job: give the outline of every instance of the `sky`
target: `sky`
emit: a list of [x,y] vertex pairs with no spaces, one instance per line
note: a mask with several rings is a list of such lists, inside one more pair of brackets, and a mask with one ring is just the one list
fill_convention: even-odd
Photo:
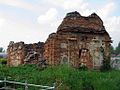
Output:
[[43,42],[45,41],[50,33],[55,32],[57,31],[57,27],[59,26],[66,14],[66,13],[74,11],[78,11],[82,16],[88,16],[92,13],[94,12],[98,14],[103,21],[104,23],[104,25],[107,31],[110,35],[113,41],[112,45],[113,45],[115,48],[120,40],[120,0],[0,0],[0,47],[4,47],[6,49],[9,44],[10,41],[19,42],[19,41],[23,41],[26,43],[36,43],[40,41]]

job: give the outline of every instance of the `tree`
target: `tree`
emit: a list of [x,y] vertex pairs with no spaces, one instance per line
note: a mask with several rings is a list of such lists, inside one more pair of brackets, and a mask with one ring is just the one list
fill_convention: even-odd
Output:
[[111,44],[110,49],[111,54],[114,54],[115,52],[114,48]]
[[3,47],[0,47],[0,52],[3,52]]
[[116,46],[115,52],[116,54],[120,54],[120,43],[119,41],[117,48]]

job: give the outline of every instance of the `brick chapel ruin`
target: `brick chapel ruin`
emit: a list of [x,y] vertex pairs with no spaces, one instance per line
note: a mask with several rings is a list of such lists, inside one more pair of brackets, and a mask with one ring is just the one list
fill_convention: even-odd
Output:
[[59,26],[56,33],[51,33],[45,43],[41,42],[36,43],[32,44],[24,44],[24,42],[20,42],[16,43],[12,42],[10,43],[7,50],[8,56],[8,65],[13,66],[17,66],[21,64],[37,64],[41,62],[43,59],[49,65],[54,65],[65,64],[78,68],[82,65],[84,65],[88,67],[90,69],[94,69],[99,68],[102,64],[102,62],[106,56],[106,58],[110,57],[110,53],[109,46],[110,48],[111,39],[109,35],[105,29],[103,22],[98,15],[94,13],[87,17],[83,16],[81,16],[76,10],[75,12],[71,12],[66,15],[62,22]]

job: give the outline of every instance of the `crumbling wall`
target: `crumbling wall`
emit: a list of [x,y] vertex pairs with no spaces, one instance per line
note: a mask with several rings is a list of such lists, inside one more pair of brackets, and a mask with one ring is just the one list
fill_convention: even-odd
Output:
[[45,44],[41,42],[32,44],[24,44],[24,42],[19,42],[17,43],[11,42],[8,47],[8,65],[15,66],[22,64],[37,64],[43,60],[46,60],[46,63],[50,65],[54,65],[65,64],[78,68],[83,65],[87,66],[90,69],[99,69],[102,64],[102,59],[103,61],[104,57],[108,57],[110,56],[110,52],[109,47],[110,47],[111,39],[104,26],[102,21],[98,15],[94,13],[87,17],[83,16],[82,16],[77,12],[70,12],[72,13],[68,13],[58,28],[56,33],[54,33],[50,34],[48,38],[45,43]]
[[[109,45],[110,47],[111,39],[109,35],[106,31],[102,21],[98,15],[94,13],[87,17],[82,16],[77,12],[70,12],[72,13],[68,13],[58,28],[57,32],[55,33],[50,34],[48,38],[45,43],[45,48],[44,57],[49,65],[56,65],[63,64],[67,64],[74,67],[78,68],[82,65],[84,65],[88,67],[90,69],[99,69],[105,56],[108,57],[110,56]],[[101,47],[103,50],[105,55],[103,55],[103,52],[101,51]]]
[[17,66],[25,62],[23,62],[23,61],[25,57],[25,51],[24,44],[25,46],[24,42],[15,43],[11,41],[9,44],[7,51],[7,64],[11,66]]
[[[60,54],[59,56],[60,49],[60,45],[58,44],[60,44],[58,40],[60,40],[58,38],[61,38],[54,33],[51,33],[53,34],[50,34],[48,39],[46,41],[44,47],[45,49],[44,53],[44,57],[46,61],[47,64],[52,65],[56,65],[60,64],[59,60]],[[56,38],[54,38],[55,36]]]
[[39,63],[39,61],[43,59],[44,45],[44,43],[42,42],[40,42],[32,44],[25,44],[24,42],[20,42],[14,43],[15,42],[10,42],[10,43],[7,50],[7,57],[8,61],[7,59],[7,64],[11,66],[17,66],[23,64],[35,64]]
[[43,60],[44,44],[43,42],[37,42],[39,43],[30,44],[26,44],[25,47],[25,56],[24,63],[27,64],[37,64],[41,61],[39,60]]

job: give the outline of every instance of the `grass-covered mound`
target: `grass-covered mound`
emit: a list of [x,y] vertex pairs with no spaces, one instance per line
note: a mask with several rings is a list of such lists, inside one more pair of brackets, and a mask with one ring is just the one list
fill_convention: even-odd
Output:
[[[2,78],[6,77],[10,80],[20,81],[21,82],[25,82],[26,79],[28,82],[29,83],[39,84],[44,85],[53,86],[53,83],[57,82],[56,83],[59,88],[59,90],[120,90],[120,71],[115,71],[113,70],[108,72],[92,71],[83,71],[66,66],[63,66],[49,67],[43,70],[42,70],[35,66],[31,65],[28,65],[26,66],[11,67],[5,66],[0,66],[0,79],[4,79]],[[59,86],[60,82],[62,85]],[[35,89],[33,90],[37,90],[39,89]],[[10,77],[12,78],[9,78]]]

